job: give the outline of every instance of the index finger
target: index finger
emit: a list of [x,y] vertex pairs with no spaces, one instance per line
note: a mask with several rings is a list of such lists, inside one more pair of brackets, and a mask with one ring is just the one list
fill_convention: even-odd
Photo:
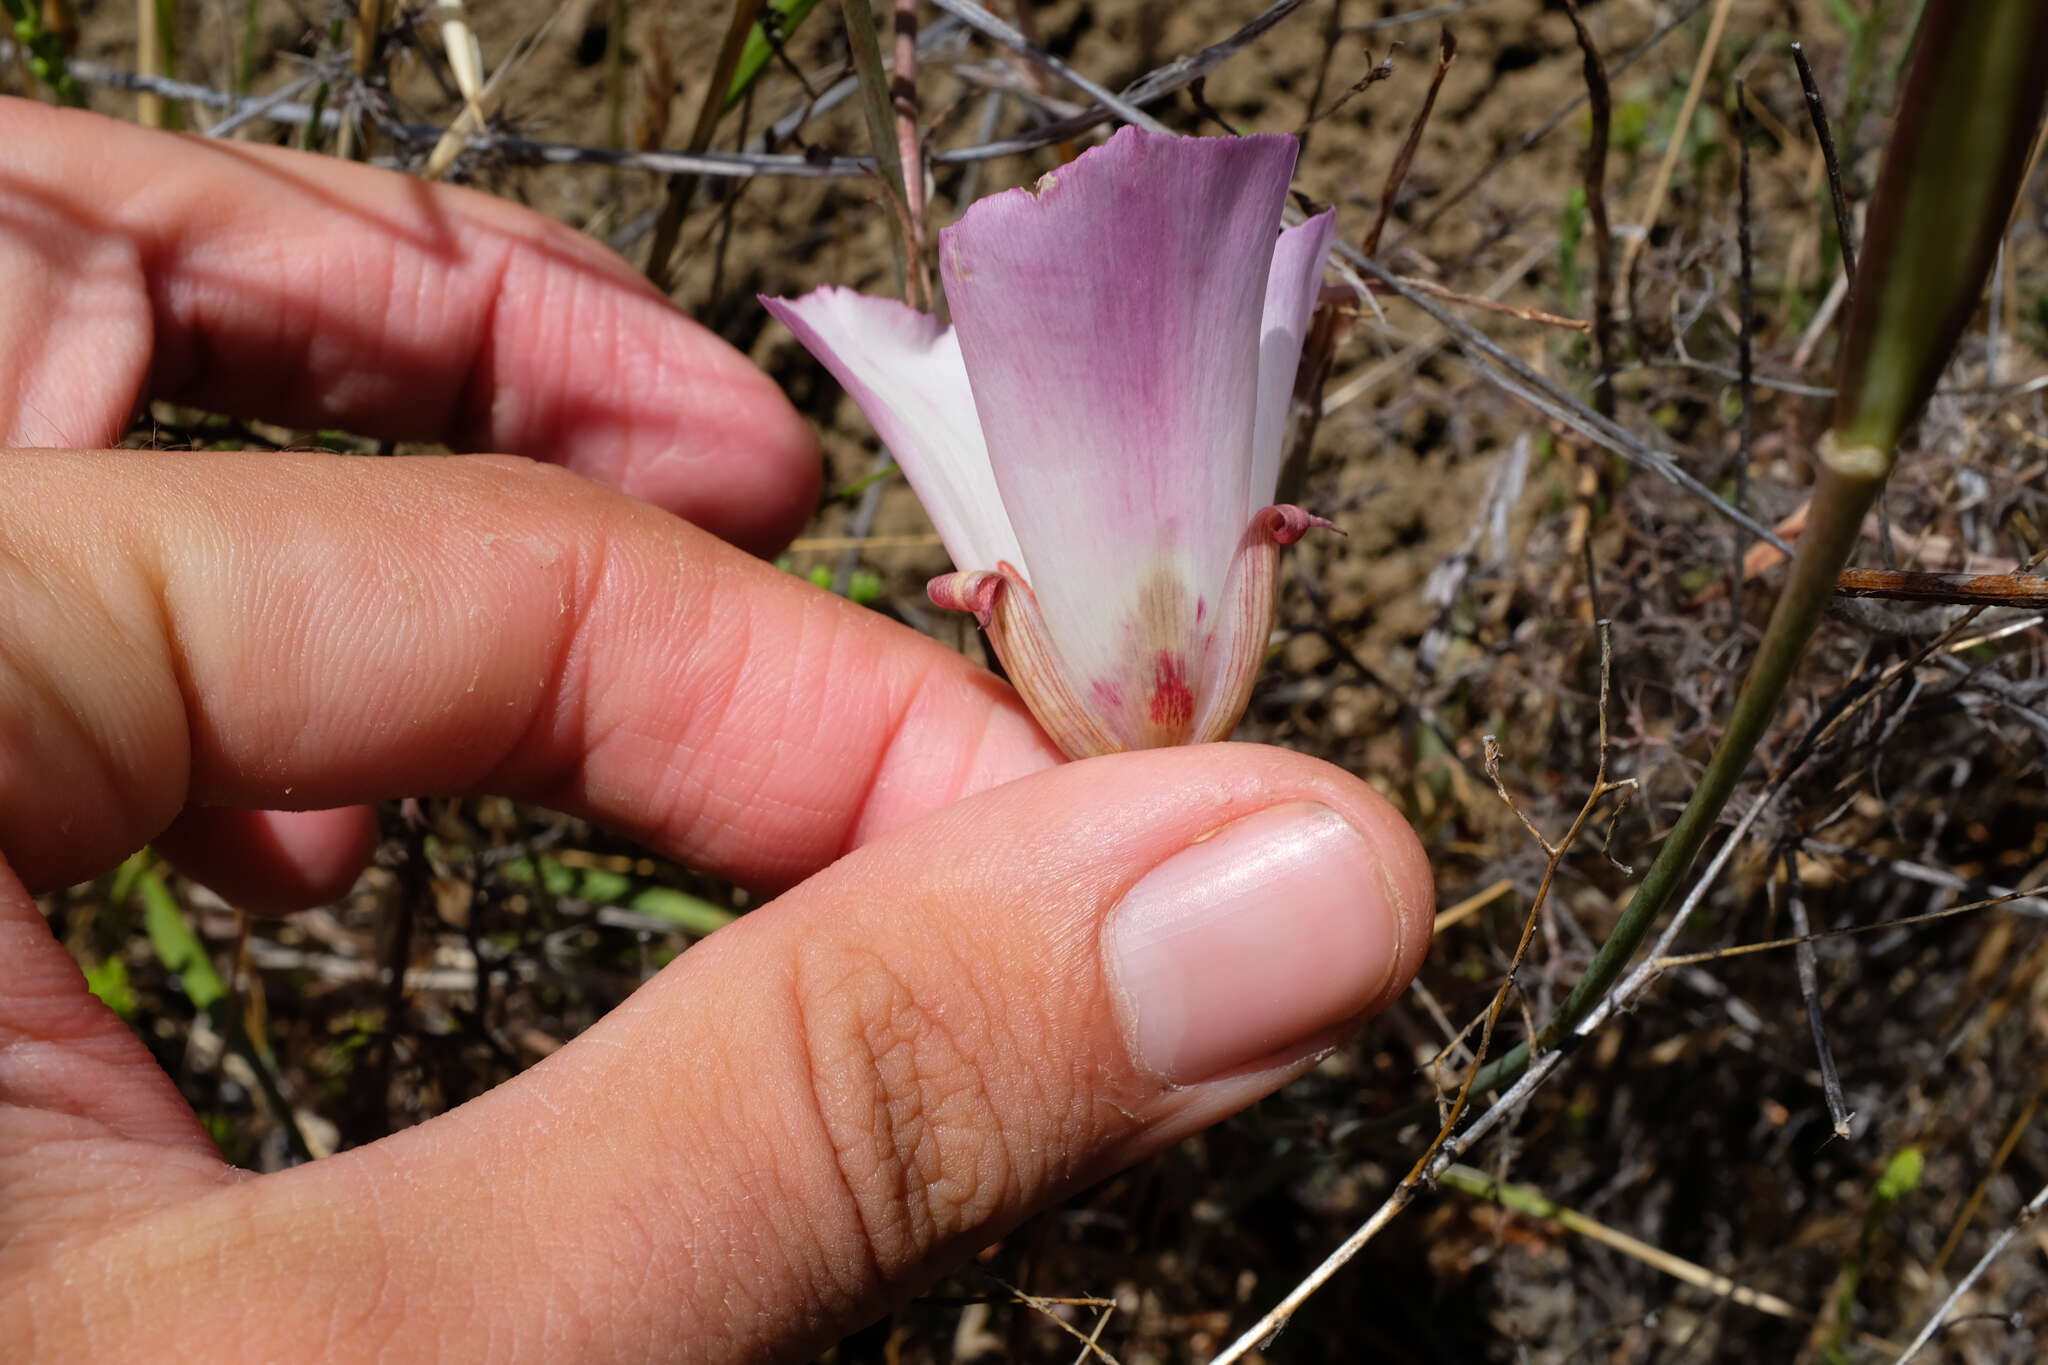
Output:
[[112,446],[138,398],[155,397],[242,416],[551,459],[669,509],[757,553],[779,547],[809,518],[821,478],[815,440],[777,387],[727,344],[677,311],[614,254],[545,216],[491,197],[311,154],[159,133],[97,116],[0,97],[0,288],[12,306],[0,325],[0,442],[45,446]]
[[15,452],[0,492],[0,737],[0,847],[31,886],[59,885],[97,872],[155,835],[188,803],[315,809],[404,795],[490,790],[587,816],[702,868],[769,890],[796,882],[856,845],[967,794],[1059,761],[1009,687],[951,650],[752,558],[675,518],[555,469],[502,458],[372,461],[297,453]]

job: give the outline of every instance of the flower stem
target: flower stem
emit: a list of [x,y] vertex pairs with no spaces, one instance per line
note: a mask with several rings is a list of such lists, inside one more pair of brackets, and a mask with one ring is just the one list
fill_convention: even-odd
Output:
[[1475,1093],[1500,1087],[1525,1071],[1533,1052],[1554,1049],[1612,988],[1687,875],[1764,733],[1834,590],[1865,516],[1885,484],[1900,444],[1918,420],[1974,309],[2008,223],[2048,99],[2048,69],[2037,56],[2048,37],[2048,7],[2039,0],[1930,0],[1922,18],[1873,199],[1843,335],[1833,427],[1821,440],[1809,521],[1725,731],[1691,797],[1607,941],[1559,1010],[1532,1038],[1480,1069],[1470,1087]]
[[[1778,599],[1727,726],[1695,790],[1613,930],[1558,1012],[1535,1034],[1534,1049],[1554,1048],[1616,982],[1682,883],[1743,774],[1822,615],[1868,511],[1883,485],[1883,478],[1843,472],[1824,464],[1814,491],[1809,521],[1797,544],[1788,581]],[[1475,1093],[1502,1085],[1526,1069],[1532,1046],[1524,1042],[1481,1069],[1472,1087]]]

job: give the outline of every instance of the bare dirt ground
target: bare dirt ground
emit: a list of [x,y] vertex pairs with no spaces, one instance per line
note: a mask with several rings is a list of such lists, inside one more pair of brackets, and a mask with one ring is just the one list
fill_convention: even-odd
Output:
[[[1072,1360],[1105,1306],[1022,1301],[1097,1298],[1113,1309],[1097,1341],[1108,1358],[1135,1362],[1205,1361],[1238,1335],[1381,1202],[1436,1126],[1383,1119],[1447,1089],[1469,1059],[1467,1026],[1486,1008],[1547,864],[1488,779],[1483,736],[1518,810],[1553,839],[1584,802],[1599,758],[1599,617],[1612,620],[1611,776],[1640,789],[1603,848],[1596,829],[1564,856],[1504,1022],[1504,1042],[1549,1015],[1611,923],[1698,773],[1777,585],[1699,499],[1545,421],[1446,345],[1431,319],[1395,298],[1361,309],[1337,354],[1300,500],[1347,532],[1295,551],[1283,592],[1281,639],[1241,735],[1317,754],[1367,776],[1424,832],[1448,916],[1419,987],[1311,1076],[1239,1119],[1105,1184],[1010,1235],[977,1265],[834,1353],[842,1361]],[[2048,901],[2025,901],[1816,944],[1811,1009],[1787,949],[1677,965],[1469,1160],[1482,1174],[1422,1195],[1259,1359],[1389,1361],[1888,1361],[2048,1176]],[[1604,165],[1617,256],[1641,239],[1619,290],[1614,407],[1768,525],[1800,508],[1823,421],[1840,268],[1813,136],[1787,43],[1803,39],[1834,120],[1852,206],[1867,196],[1912,7],[1883,0],[1587,1],[1586,22],[1613,79],[1612,151]],[[346,904],[258,927],[193,886],[170,885],[222,974],[238,981],[298,1127],[317,1151],[366,1141],[469,1098],[571,1038],[744,897],[599,832],[505,803],[428,801],[395,808],[368,879]],[[1538,0],[1319,0],[1157,109],[1185,131],[1300,132],[1304,201],[1339,207],[1339,232],[1356,242],[1380,207],[1384,179],[1430,79],[1441,24],[1459,50],[1401,190],[1380,257],[1404,275],[1465,295],[1458,314],[1534,367],[1591,401],[1596,352],[1582,329],[1598,285],[1584,187],[1586,78],[1568,13]],[[1844,603],[1826,626],[1733,814],[1757,801],[1767,773],[1792,775],[1709,889],[1679,952],[1874,925],[2044,880],[2040,617],[1995,609],[1930,661],[1912,656],[1960,618],[1962,608]],[[753,178],[703,185],[682,225],[677,302],[749,351],[825,433],[833,496],[788,559],[875,607],[972,649],[922,602],[923,580],[948,566],[915,500],[877,468],[872,433],[836,386],[753,302],[826,282],[889,290],[888,223],[862,179]],[[1902,568],[2013,568],[2042,547],[2048,200],[2038,176],[2009,237],[2007,264],[1886,500]],[[696,115],[728,8],[705,0],[615,11],[605,0],[471,6],[489,70],[531,43],[503,86],[499,117],[531,139],[604,146],[614,45],[627,126],[661,126],[652,145],[680,147]],[[292,1160],[288,1135],[219,1008],[197,1009],[128,897],[107,879],[49,899],[52,921],[184,1087],[234,1159],[261,1168]],[[1257,12],[1250,0],[1058,0],[1027,12],[1046,49],[1111,87],[1223,38]],[[925,54],[918,88],[931,146],[1007,134],[1087,101],[962,34]],[[531,165],[472,153],[457,177],[543,209],[644,259],[664,179],[639,169]],[[1922,1360],[2036,1360],[2048,1324],[2048,1239],[2028,1229],[1979,1282]],[[370,154],[416,166],[426,151],[389,121],[445,125],[456,114],[432,25],[401,15],[380,54]],[[347,103],[345,23],[352,10],[264,0],[256,9],[252,90],[271,91],[315,68]],[[1754,175],[1755,370],[1746,457],[1737,358],[1737,81],[1745,83]],[[190,7],[181,25],[177,75],[221,90],[235,85],[244,16],[232,6]],[[1032,181],[1063,149],[936,169],[935,226],[973,196]],[[711,145],[736,147],[805,102],[791,72],[774,66]],[[789,64],[823,89],[846,59],[833,6],[823,6],[785,43]],[[134,16],[104,3],[80,5],[78,56],[134,69]],[[852,102],[807,121],[788,149],[867,149]],[[1811,1018],[1830,1041],[1846,1136],[1834,1132]],[[132,116],[134,97],[89,85],[94,107]],[[1517,1210],[1486,1197],[1484,1178],[1516,1187]],[[1849,712],[1825,744],[1801,744],[1821,720]],[[410,967],[403,989],[378,981],[379,964]]]

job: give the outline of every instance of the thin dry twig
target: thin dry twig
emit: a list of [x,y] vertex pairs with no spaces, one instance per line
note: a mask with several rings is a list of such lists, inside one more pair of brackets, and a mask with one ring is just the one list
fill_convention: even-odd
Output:
[[1847,569],[1838,575],[1836,590],[1840,596],[2043,610],[2048,608],[2048,579],[2032,574],[1999,573],[1978,575],[1897,570]]
[[[1753,456],[1753,424],[1756,387],[1754,369],[1754,289],[1752,223],[1752,170],[1746,85],[1737,80],[1736,133],[1739,148],[1738,167],[1738,350],[1740,411],[1734,501],[1736,508],[1747,511],[1750,468]],[[1729,587],[1732,622],[1739,626],[1743,619],[1743,562],[1748,546],[1742,531],[1737,527],[1733,533]]]
[[1633,277],[1635,263],[1661,212],[1678,159],[1687,141],[1687,134],[1718,50],[1733,0],[1716,0],[1704,41],[1669,141],[1652,181],[1642,212],[1638,215],[1640,231],[1629,239],[1624,249],[1620,272],[1624,284]]
[[1566,0],[1566,6],[1582,55],[1582,67],[1591,110],[1590,134],[1584,159],[1583,184],[1592,231],[1592,248],[1595,259],[1592,327],[1600,376],[1594,392],[1594,408],[1603,416],[1612,418],[1615,411],[1613,333],[1613,270],[1611,230],[1605,194],[1605,173],[1610,134],[1612,103],[1606,72],[1597,46],[1582,17],[1577,0]]
[[1835,1137],[1845,1140],[1850,1136],[1853,1114],[1847,1109],[1821,1003],[1816,959],[1810,925],[1800,885],[1798,869],[1788,851],[1783,858],[1783,875],[1789,915],[1798,940],[1794,951],[1796,975],[1814,1043],[1824,1096]]
[[1491,383],[1595,444],[1653,472],[1705,501],[1713,510],[1789,556],[1791,550],[1775,532],[1734,507],[1678,464],[1675,458],[1587,407],[1549,378],[1340,238],[1333,246],[1338,274],[1360,292],[1372,291],[1362,275],[1425,312],[1449,333],[1473,367]]
[[1930,1276],[1940,1276],[1983,1202],[1992,1183],[1997,1179],[2022,1137],[2028,1130],[2044,1098],[2048,1096],[2048,1071],[2044,1073],[2033,1093],[2008,1128],[1990,1163],[1955,1218],[1940,1248],[1928,1267]]
[[2010,1224],[2003,1230],[1966,1274],[1962,1277],[1902,1352],[1894,1360],[1893,1365],[1908,1365],[1941,1330],[1956,1305],[2004,1252],[2014,1239],[2048,1207],[2048,1185],[2044,1185],[2021,1209]]
[[1584,333],[1592,330],[1593,324],[1585,319],[1560,315],[1533,308],[1510,304],[1497,299],[1460,292],[1418,276],[1401,276],[1402,281],[1413,289],[1446,301],[1515,318],[1522,321]]
[[1802,44],[1794,41],[1791,47],[1812,125],[1815,131],[1828,181],[1845,278],[1853,280],[1855,272],[1855,250],[1839,163],[1823,101]]
[[1401,186],[1406,177],[1444,81],[1456,56],[1456,40],[1450,29],[1446,27],[1440,30],[1438,63],[1424,99],[1392,164],[1382,189],[1378,210],[1371,228],[1364,240],[1363,251],[1369,257],[1377,254],[1381,236]]
[[[1469,1166],[1451,1165],[1440,1177],[1445,1185],[1487,1199],[1524,1216],[1546,1218],[1568,1231],[1606,1246],[1657,1271],[1742,1306],[1790,1321],[1811,1322],[1817,1316],[1778,1296],[1749,1287],[1559,1203],[1526,1186],[1506,1185]],[[1859,1341],[1880,1350],[1897,1351],[1898,1344],[1860,1333]]]
[[[1731,945],[1689,954],[1666,955],[1657,960],[1663,970],[1700,965],[1836,939],[1890,932],[1899,929],[1933,923],[2000,906],[2016,905],[2041,894],[2048,886],[2038,886],[1918,914],[1789,937]],[[1814,847],[1810,840],[1804,846]]]
[[[1504,166],[1532,148],[1572,117],[1587,101],[1588,95],[1582,92],[1438,200],[1422,218],[1397,237],[1391,246],[1397,246],[1410,235],[1428,230]],[[1685,24],[1705,4],[1707,0],[1687,0],[1664,23],[1609,69],[1609,76],[1619,76],[1652,51],[1667,37]]]
[[1498,746],[1491,734],[1485,738],[1486,769],[1501,797],[1547,854],[1547,863],[1506,971],[1486,1011],[1471,1064],[1458,1091],[1442,1117],[1437,1134],[1377,1212],[1255,1324],[1213,1360],[1212,1365],[1232,1365],[1271,1340],[1309,1299],[1352,1259],[1393,1218],[1411,1202],[1431,1173],[1431,1166],[1451,1142],[1470,1097],[1471,1087],[1511,994],[1563,860],[1588,825],[1597,807],[1611,795],[1634,793],[1634,778],[1610,781],[1606,775],[1609,756],[1608,708],[1611,678],[1611,623],[1597,622],[1600,646],[1599,727],[1594,774],[1588,795],[1564,835],[1553,843],[1516,805],[1498,774]]

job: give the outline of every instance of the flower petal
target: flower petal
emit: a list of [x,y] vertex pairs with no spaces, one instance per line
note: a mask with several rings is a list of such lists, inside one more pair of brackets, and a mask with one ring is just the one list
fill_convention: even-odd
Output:
[[1247,706],[1271,636],[1276,594],[1275,573],[1279,548],[1293,544],[1314,527],[1332,528],[1332,523],[1290,504],[1262,508],[1242,534],[1219,608],[1210,619],[1211,630],[1204,640],[1199,712],[1194,721],[1192,743],[1225,740],[1235,728]]
[[1253,443],[1254,459],[1249,491],[1252,508],[1268,503],[1275,494],[1283,452],[1281,448],[1299,361],[1321,287],[1326,258],[1334,233],[1334,210],[1328,210],[1281,234],[1275,247],[1265,298],[1260,345],[1257,410]]
[[1105,730],[1072,686],[1073,681],[1047,631],[1034,592],[1013,565],[1003,563],[994,571],[960,572],[931,579],[926,591],[934,604],[947,609],[972,611],[980,621],[1013,683],[1048,736],[1071,758],[1089,757],[1126,748]]
[[1011,191],[978,201],[941,239],[941,268],[996,477],[1051,637],[1083,686],[1119,693],[1116,738],[1132,747],[1188,726],[1193,716],[1131,691],[1171,697],[1173,677],[1190,678],[1196,624],[1223,588],[1232,553],[1256,504],[1250,498],[1263,307],[1279,217],[1298,146],[1289,136],[1179,139],[1126,128],[1028,191]]
[[835,376],[864,413],[907,476],[957,567],[984,570],[999,563],[1028,564],[1002,506],[954,330],[896,301],[827,286],[796,299],[761,297],[761,301]]

